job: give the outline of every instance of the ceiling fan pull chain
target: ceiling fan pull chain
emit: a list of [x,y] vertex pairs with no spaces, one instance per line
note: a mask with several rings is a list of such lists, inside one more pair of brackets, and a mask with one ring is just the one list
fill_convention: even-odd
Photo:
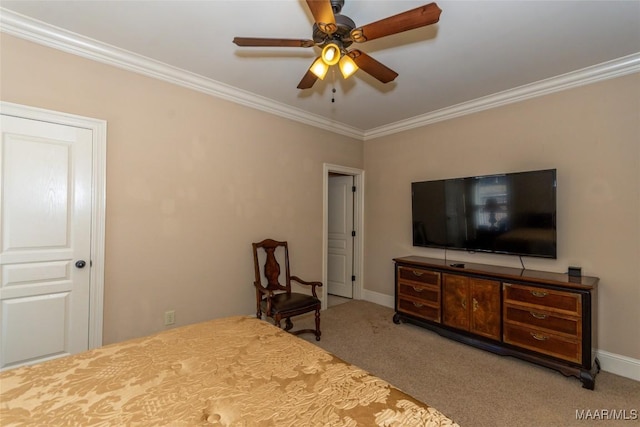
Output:
[[336,78],[335,75],[335,66],[332,70],[332,97],[331,102],[334,103],[335,103],[335,92],[336,94],[335,83]]

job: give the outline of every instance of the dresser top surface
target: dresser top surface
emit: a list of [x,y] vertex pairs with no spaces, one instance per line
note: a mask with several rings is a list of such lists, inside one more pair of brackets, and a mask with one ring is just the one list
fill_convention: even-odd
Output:
[[[423,257],[419,256],[407,256],[392,259],[397,263],[432,268],[444,271],[462,274],[469,274],[484,275],[509,280],[516,280],[534,283],[540,283],[563,286],[564,287],[589,290],[595,288],[600,278],[587,276],[573,277],[567,274],[515,268],[457,261]],[[463,264],[465,267],[455,267],[454,264]]]

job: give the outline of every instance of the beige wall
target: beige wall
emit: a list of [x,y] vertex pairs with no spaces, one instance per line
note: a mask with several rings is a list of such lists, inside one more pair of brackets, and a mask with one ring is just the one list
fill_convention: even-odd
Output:
[[[524,258],[526,268],[565,272],[568,265],[582,266],[584,274],[600,277],[599,294],[599,349],[640,360],[640,309],[640,73],[525,101],[367,142],[364,149],[367,180],[366,192],[365,279],[367,289],[389,295],[393,294],[393,273],[392,258],[412,254],[442,258],[444,251],[414,248],[411,239],[411,206],[410,183],[414,181],[547,168],[558,168],[558,260]],[[447,258],[520,267],[518,257],[447,251]]]
[[173,85],[27,42],[3,34],[1,38],[0,100],[107,120],[108,126],[104,343],[110,343],[164,329],[163,312],[175,308],[177,325],[234,314],[248,314],[255,312],[251,242],[271,237],[290,241],[293,272],[309,280],[321,280],[322,222],[322,162],[362,168],[363,143]]

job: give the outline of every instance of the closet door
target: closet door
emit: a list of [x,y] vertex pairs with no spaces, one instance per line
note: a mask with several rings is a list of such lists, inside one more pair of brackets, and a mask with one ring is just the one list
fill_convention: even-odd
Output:
[[89,346],[89,331],[92,203],[92,130],[11,116],[2,115],[1,119],[0,208],[0,369],[33,363],[86,350]]

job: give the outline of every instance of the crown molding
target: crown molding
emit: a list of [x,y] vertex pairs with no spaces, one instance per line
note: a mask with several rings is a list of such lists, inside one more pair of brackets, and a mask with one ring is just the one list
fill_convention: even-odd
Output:
[[0,31],[4,33],[82,57],[171,83],[252,108],[346,136],[362,140],[365,133],[360,129],[319,116],[261,96],[178,68],[159,61],[118,48],[16,13],[5,8],[0,8]]
[[76,55],[171,83],[252,108],[356,139],[366,141],[493,108],[584,85],[633,73],[640,72],[640,52],[625,57],[487,96],[368,130],[362,130],[261,96],[169,65],[80,35],[25,16],[0,7],[0,31],[10,35]]
[[529,84],[431,112],[365,131],[364,141],[393,134],[454,118],[545,95],[568,89],[630,74],[640,72],[640,53],[636,53],[621,58]]

